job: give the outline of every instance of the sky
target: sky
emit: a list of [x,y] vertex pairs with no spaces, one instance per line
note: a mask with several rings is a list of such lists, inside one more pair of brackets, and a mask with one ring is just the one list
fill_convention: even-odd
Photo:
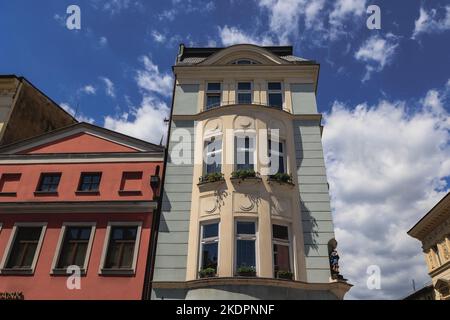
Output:
[[[156,143],[160,142],[166,131],[164,120],[169,114],[173,78],[171,69],[180,43],[190,46],[226,46],[238,43],[251,43],[261,45],[293,45],[295,55],[314,60],[321,64],[317,99],[319,111],[324,115],[323,143],[342,273],[354,286],[347,295],[346,299],[399,299],[412,292],[412,279],[420,287],[429,281],[420,243],[405,233],[450,190],[450,6],[447,0],[440,1],[294,0],[180,0],[158,1],[130,0],[60,0],[46,1],[0,1],[0,74],[15,74],[25,77],[80,120],[93,123]],[[81,11],[81,30],[69,30],[66,26],[67,6],[77,4]],[[381,29],[367,29],[368,5],[378,5],[381,10]],[[382,286],[378,289],[368,289],[368,268],[372,264],[380,267]]]

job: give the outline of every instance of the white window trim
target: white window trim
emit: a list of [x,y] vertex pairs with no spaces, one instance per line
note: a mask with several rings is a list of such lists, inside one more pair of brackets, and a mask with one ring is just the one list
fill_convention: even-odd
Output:
[[[100,264],[98,272],[99,275],[134,275],[136,272],[136,268],[139,250],[140,248],[140,243],[142,227],[142,221],[137,221],[129,222],[131,221],[123,222],[119,222],[113,221],[115,222],[109,222],[106,231],[105,239],[103,247]],[[106,261],[106,256],[108,251],[111,232],[112,226],[126,226],[124,227],[133,226],[137,226],[137,233],[135,243],[135,248],[133,256],[133,260],[131,269],[117,270],[118,269],[111,270],[103,268]]]
[[[212,241],[208,241],[208,243],[211,243],[215,241],[218,243],[218,252],[216,274],[219,274],[220,262],[220,236],[221,234],[220,229],[221,227],[220,220],[216,219],[212,220],[210,220],[202,221],[200,225],[200,230],[198,258],[198,266],[197,270],[200,271],[202,267],[202,248],[204,240],[203,237],[203,227],[206,225],[214,224],[218,223],[218,237],[208,238],[206,239],[213,239],[217,238],[218,239]],[[196,276],[199,278],[199,275]]]
[[222,133],[218,133],[220,134],[211,135],[205,138],[204,141],[203,146],[204,150],[203,157],[203,173],[207,175],[206,169],[207,171],[207,164],[205,160],[208,159],[208,154],[213,152],[208,152],[207,149],[207,143],[212,141],[212,139],[221,140],[221,147],[220,151],[215,151],[216,156],[219,152],[220,153],[221,165],[221,173],[223,170],[223,161],[224,163],[223,154],[223,150],[224,144],[223,137]]
[[[279,81],[275,80],[273,81],[267,81],[267,106],[272,107],[274,107],[269,104],[269,94],[274,93],[280,93],[282,98],[282,103],[281,110],[285,110],[285,100],[284,85],[283,81]],[[269,83],[280,83],[280,90],[269,90]]]
[[[236,100],[236,104],[241,104],[239,101],[239,93],[250,93],[251,98],[250,100],[250,104],[253,104],[254,98],[254,86],[253,81],[246,81],[242,80],[244,81],[237,81],[236,86],[235,94]],[[250,83],[250,90],[239,90],[239,83]]]
[[[22,222],[20,223],[15,223],[11,232],[2,260],[0,264],[0,273],[5,274],[34,274],[37,262],[39,257],[45,234],[47,226],[47,222],[32,222],[30,223]],[[41,232],[34,256],[32,264],[30,269],[5,269],[7,263],[9,259],[12,252],[13,245],[16,238],[18,229],[18,228],[22,227],[42,227]]]
[[67,227],[91,227],[91,231],[86,252],[84,263],[81,272],[84,275],[87,271],[88,266],[91,252],[96,228],[96,222],[64,222],[61,228],[56,250],[52,263],[50,274],[67,274],[67,269],[58,269],[57,265],[60,258]]
[[[275,279],[275,274],[274,270],[275,262],[274,258],[273,245],[275,244],[286,245],[287,243],[289,250],[289,257],[290,271],[293,275],[293,280],[295,280],[295,275],[296,273],[294,260],[295,258],[293,253],[294,253],[292,232],[290,223],[287,223],[282,221],[274,220],[276,221],[272,221],[271,233],[272,247],[271,249],[272,253],[272,270],[273,276]],[[276,225],[283,226],[287,227],[288,233],[288,240],[279,240],[274,238],[273,233],[273,225]]]
[[[255,223],[255,233],[254,237],[255,245],[255,261],[256,277],[258,277],[260,273],[259,266],[260,255],[259,250],[259,227],[258,220],[250,218],[236,218],[234,224],[234,235],[233,233],[234,241],[234,252],[233,259],[234,257],[233,266],[234,274],[237,275],[237,243],[238,239],[237,232],[237,223],[240,222],[251,222]],[[247,239],[251,240],[250,237]]]
[[252,131],[248,131],[236,130],[233,139],[233,143],[234,163],[234,167],[233,165],[234,170],[237,170],[237,151],[236,138],[239,137],[243,138],[248,137],[254,140],[254,143],[253,148],[254,146],[253,155],[253,170],[258,173],[258,141],[257,137],[256,132]]
[[[223,90],[223,85],[222,81],[208,81],[206,82],[205,91],[205,101],[204,110],[209,110],[222,106]],[[210,107],[208,109],[207,98],[209,93],[214,94],[219,94],[220,99],[219,104],[218,106]],[[220,90],[208,90],[208,84],[210,84],[211,83],[219,83],[220,85]]]
[[[285,174],[290,174],[290,171],[288,167],[288,162],[286,148],[286,140],[278,137],[278,143],[281,143],[282,145],[283,152],[281,154],[283,155],[284,171]],[[273,154],[277,155],[281,155],[279,151],[274,151]],[[273,141],[269,135],[268,141],[270,140],[272,144]],[[268,152],[272,152],[273,151],[268,148]],[[270,171],[270,166],[269,169]],[[270,157],[269,158],[270,160]]]

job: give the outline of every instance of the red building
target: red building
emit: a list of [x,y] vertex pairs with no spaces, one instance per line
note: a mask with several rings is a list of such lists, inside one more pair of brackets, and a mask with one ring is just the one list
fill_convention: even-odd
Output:
[[[159,178],[163,163],[163,147],[149,143],[85,123],[79,123],[39,136],[0,148],[0,294],[9,297],[23,297],[27,299],[141,299],[151,236],[153,216],[157,208],[159,189]],[[72,274],[74,266],[80,273],[79,282]]]

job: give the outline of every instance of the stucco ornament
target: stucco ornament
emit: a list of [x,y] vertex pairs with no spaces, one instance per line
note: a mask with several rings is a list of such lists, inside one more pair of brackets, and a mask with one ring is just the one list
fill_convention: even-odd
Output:
[[235,120],[235,122],[234,127],[237,129],[254,129],[255,127],[255,121],[253,118],[246,116],[238,116]]

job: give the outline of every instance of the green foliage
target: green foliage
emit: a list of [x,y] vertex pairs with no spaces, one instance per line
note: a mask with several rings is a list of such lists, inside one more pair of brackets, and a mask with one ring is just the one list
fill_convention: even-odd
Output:
[[237,170],[231,173],[232,178],[239,179],[253,178],[257,176],[255,171],[251,169],[248,169],[244,170]]
[[204,175],[201,177],[200,178],[200,183],[206,183],[220,181],[224,180],[224,177],[222,173],[211,173]]
[[283,183],[288,183],[292,184],[293,182],[292,175],[285,173],[276,173],[275,175],[271,175],[269,178],[272,180]]
[[251,266],[241,266],[237,268],[237,271],[238,275],[254,275],[256,274],[256,270],[255,267]]
[[287,279],[292,279],[293,275],[293,273],[289,271],[282,270],[278,270],[280,271],[277,271],[277,276],[278,278]]
[[212,277],[216,275],[216,269],[211,267],[207,267],[209,268],[201,269],[199,272],[199,274],[201,278],[208,277]]

